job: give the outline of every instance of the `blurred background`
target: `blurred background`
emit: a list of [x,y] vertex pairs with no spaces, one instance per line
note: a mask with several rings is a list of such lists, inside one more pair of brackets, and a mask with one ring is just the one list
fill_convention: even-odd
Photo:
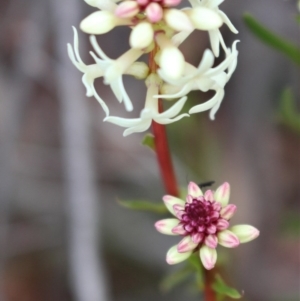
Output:
[[[95,98],[87,99],[81,80],[81,73],[68,61],[66,44],[73,41],[72,25],[78,27],[80,20],[94,10],[81,0],[0,0],[0,263],[1,301],[70,301],[201,300],[201,295],[191,287],[179,287],[169,292],[161,285],[163,278],[179,268],[166,265],[165,252],[178,240],[157,233],[152,224],[165,216],[127,210],[117,204],[117,199],[146,199],[160,204],[164,191],[154,153],[140,144],[144,133],[122,138],[123,129],[111,124],[103,123],[104,114]],[[289,86],[298,102],[300,98],[299,69],[288,58],[264,45],[253,36],[243,23],[242,15],[248,11],[274,32],[299,45],[299,24],[294,20],[297,15],[296,1],[270,0],[227,0],[221,7],[240,31],[237,37],[223,25],[222,32],[229,47],[235,39],[240,39],[238,67],[227,87],[225,99],[213,122],[209,120],[207,111],[167,126],[178,181],[183,188],[191,180],[198,182],[215,179],[216,186],[228,180],[232,187],[231,201],[239,207],[232,224],[249,223],[262,230],[259,238],[230,252],[226,272],[231,285],[246,293],[242,300],[261,301],[300,301],[299,218],[300,132],[282,122],[280,107],[281,92]],[[125,84],[136,108],[133,113],[127,114],[100,79],[96,84],[99,95],[108,102],[113,116],[137,116],[144,103],[145,88],[143,83],[126,77]],[[115,58],[128,49],[128,29],[118,28],[110,33],[99,37],[99,44],[108,56]],[[191,35],[181,48],[189,61],[198,64],[204,50],[209,44],[206,34],[196,33]],[[91,49],[87,35],[80,33],[80,51],[85,62],[93,62],[87,53]],[[192,92],[185,111],[211,95]]]

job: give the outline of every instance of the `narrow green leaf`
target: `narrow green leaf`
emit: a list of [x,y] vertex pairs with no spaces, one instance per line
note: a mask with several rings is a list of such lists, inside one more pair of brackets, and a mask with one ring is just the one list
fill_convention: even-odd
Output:
[[129,209],[141,211],[145,211],[157,213],[161,214],[165,213],[169,212],[168,211],[164,204],[160,204],[148,201],[140,200],[119,200],[118,198],[118,203],[122,206]]
[[186,280],[191,274],[191,269],[190,267],[186,267],[184,268],[179,270],[165,277],[162,281],[160,285],[161,290],[164,292],[168,292]]
[[144,136],[144,137],[142,141],[142,145],[149,147],[151,150],[155,151],[155,143],[154,136],[152,134],[148,133]]
[[249,14],[245,14],[243,18],[246,25],[256,37],[257,37],[266,44],[279,51],[283,53],[291,59],[296,64],[300,65],[300,48],[296,46],[292,43],[284,39],[271,31],[256,20],[253,16]]
[[300,113],[297,112],[296,103],[295,99],[292,92],[290,88],[287,88],[283,90],[283,91],[280,98],[279,111],[279,116],[280,122],[287,126],[292,130],[299,134],[300,134]]
[[225,283],[221,277],[221,276],[217,274],[215,278],[215,281],[212,287],[214,290],[216,292],[221,295],[227,296],[233,299],[238,299],[242,297],[241,295],[236,289],[232,288],[225,284]]

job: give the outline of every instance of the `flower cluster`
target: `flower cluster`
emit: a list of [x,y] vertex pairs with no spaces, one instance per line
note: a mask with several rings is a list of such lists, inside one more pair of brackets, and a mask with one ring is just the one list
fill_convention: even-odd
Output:
[[[127,128],[124,135],[147,130],[153,120],[158,123],[165,124],[173,122],[194,113],[210,110],[210,118],[213,119],[224,97],[224,88],[236,67],[238,52],[236,48],[237,41],[233,43],[232,48],[227,48],[219,29],[224,22],[234,34],[238,32],[219,6],[225,0],[188,0],[191,6],[180,9],[175,7],[180,4],[181,0],[125,0],[121,1],[107,0],[85,0],[86,3],[98,9],[83,20],[80,25],[81,30],[91,35],[90,40],[95,52],[90,52],[95,64],[86,65],[82,60],[79,54],[78,35],[74,27],[74,45],[68,44],[68,52],[71,60],[78,70],[83,73],[82,81],[86,88],[88,97],[94,96],[98,101],[106,114],[105,121]],[[110,116],[109,106],[98,94],[93,85],[96,78],[103,77],[105,84],[109,85],[119,102],[123,102],[127,111],[133,111],[133,105],[124,87],[122,78],[124,74],[133,76],[138,79],[146,80],[147,92],[145,106],[141,112],[139,118],[132,119]],[[132,29],[129,38],[130,49],[122,55],[116,59],[109,58],[102,50],[98,44],[94,35],[107,33],[117,26],[128,26]],[[207,31],[208,33],[212,50],[208,49],[204,52],[203,57],[197,68],[187,62],[178,47],[195,30]],[[188,114],[179,114],[187,99],[186,95],[193,90],[200,90],[204,92],[211,90],[215,91],[215,95],[207,101],[190,108]],[[163,113],[159,112],[158,99],[178,99],[170,109]],[[145,63],[137,61],[141,56],[151,52],[157,68],[153,71]],[[227,56],[218,66],[214,66],[214,59],[219,56],[221,46]]]
[[224,183],[214,192],[211,190],[207,190],[204,195],[199,187],[191,181],[188,186],[188,193],[185,201],[172,196],[167,195],[162,198],[168,210],[177,218],[164,219],[156,222],[155,226],[158,231],[164,234],[171,235],[180,235],[184,238],[177,244],[169,249],[166,260],[170,264],[176,264],[185,260],[194,252],[199,251],[199,256],[204,267],[208,270],[214,268],[217,258],[216,248],[218,244],[228,248],[232,248],[236,247],[241,243],[246,243],[258,237],[259,231],[251,225],[237,225],[229,228],[229,223],[236,210],[236,206],[232,204],[228,204],[230,193],[230,187],[228,183]]

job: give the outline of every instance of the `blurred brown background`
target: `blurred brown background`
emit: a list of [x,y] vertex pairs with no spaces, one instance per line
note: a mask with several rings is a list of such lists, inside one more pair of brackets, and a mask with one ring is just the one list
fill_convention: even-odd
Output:
[[[140,144],[143,133],[122,138],[122,128],[102,122],[104,115],[96,100],[86,98],[80,74],[67,58],[66,43],[73,41],[71,25],[78,26],[81,19],[94,10],[80,0],[0,0],[0,237],[1,301],[70,301],[198,300],[202,298],[194,291],[178,288],[169,293],[162,293],[159,288],[162,278],[179,267],[169,267],[165,262],[165,253],[176,239],[158,234],[152,225],[160,216],[128,211],[117,204],[116,197],[127,199],[148,199],[160,202],[164,193],[154,154]],[[262,230],[259,239],[230,252],[230,261],[227,272],[232,283],[246,294],[244,300],[261,301],[300,301],[299,244],[299,135],[278,123],[277,115],[280,92],[289,85],[299,101],[299,71],[288,59],[264,46],[251,35],[242,23],[242,14],[247,11],[277,33],[299,44],[299,27],[294,19],[297,13],[296,1],[270,0],[227,0],[221,7],[240,31],[236,38],[224,25],[223,32],[228,47],[235,38],[241,39],[238,68],[226,88],[226,96],[214,122],[209,120],[207,111],[167,126],[179,183],[184,187],[189,180],[199,181],[214,180],[219,184],[228,180],[232,186],[232,202],[238,205],[238,212],[233,223],[249,223]],[[107,86],[97,82],[98,93],[108,102],[113,115],[136,117],[143,106],[145,89],[142,83],[129,78],[124,81],[136,109],[132,114],[124,113],[123,105],[119,105]],[[115,58],[128,49],[128,29],[118,28],[112,32],[98,38],[100,45],[110,57]],[[208,43],[206,34],[197,33],[192,35],[182,47],[188,60],[197,64]],[[90,61],[87,35],[80,33],[80,51],[85,62]],[[193,92],[187,106],[209,97]]]

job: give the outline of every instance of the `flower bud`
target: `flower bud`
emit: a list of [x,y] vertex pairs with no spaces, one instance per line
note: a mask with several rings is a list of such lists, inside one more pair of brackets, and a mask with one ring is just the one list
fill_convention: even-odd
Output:
[[134,48],[141,49],[145,48],[149,46],[153,40],[154,32],[152,26],[147,22],[141,22],[132,29],[129,42],[131,47]]
[[130,18],[136,15],[139,11],[139,7],[137,2],[135,1],[125,1],[118,5],[115,11],[115,15],[121,18]]
[[259,230],[254,227],[250,225],[237,225],[235,226],[234,226],[230,229],[239,239],[241,243],[245,243],[250,241],[258,237],[260,232],[259,231]]
[[91,14],[81,21],[80,26],[81,30],[89,34],[103,34],[108,32],[114,28],[117,24],[118,18],[112,13],[108,11],[98,11]]
[[115,2],[110,0],[84,0],[88,5],[99,8],[99,9],[104,10],[113,11],[116,7],[117,6]]
[[222,24],[223,22],[220,16],[215,12],[211,9],[202,7],[197,7],[192,9],[184,11],[189,15],[191,21],[195,27],[196,28],[200,30],[210,30],[219,28]]
[[167,24],[168,25],[173,29],[177,31],[191,31],[195,28],[194,27],[187,15],[182,11],[177,9],[167,9],[166,11],[165,9],[164,19]]
[[157,3],[153,2],[146,6],[145,12],[147,17],[150,22],[155,23],[161,20],[163,16],[163,11],[161,5],[160,5]]
[[169,7],[176,6],[181,3],[181,0],[162,0],[162,2],[165,7]]

